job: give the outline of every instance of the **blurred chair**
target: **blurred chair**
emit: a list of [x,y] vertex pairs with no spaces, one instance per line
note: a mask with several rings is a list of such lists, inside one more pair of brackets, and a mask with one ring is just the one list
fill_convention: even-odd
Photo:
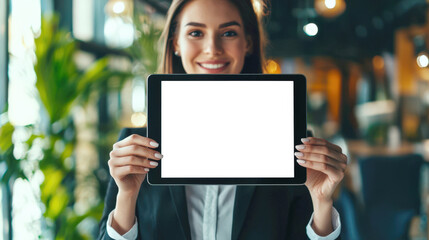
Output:
[[408,239],[408,230],[412,217],[420,213],[420,172],[423,161],[423,156],[416,154],[411,154],[400,156],[375,156],[360,158],[358,162],[362,179],[363,215],[362,224],[362,233],[363,239],[391,240]]
[[362,240],[361,233],[360,235],[361,229],[358,227],[362,224],[359,223],[360,216],[359,218],[359,212],[357,206],[357,200],[353,193],[346,188],[342,188],[339,195],[338,199],[336,199],[334,203],[334,207],[336,208],[340,215],[341,223],[341,239],[350,240]]

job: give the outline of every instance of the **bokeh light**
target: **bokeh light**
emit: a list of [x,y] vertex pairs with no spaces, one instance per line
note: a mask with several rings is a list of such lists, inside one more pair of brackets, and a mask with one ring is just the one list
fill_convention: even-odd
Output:
[[304,32],[309,36],[313,36],[317,35],[318,31],[318,26],[314,23],[310,23],[306,24],[303,28]]
[[142,127],[146,126],[147,120],[147,115],[145,113],[141,112],[136,112],[132,114],[131,119],[131,123],[132,123],[134,127]]
[[336,0],[325,0],[325,5],[328,9],[332,9],[335,8],[336,4]]
[[428,66],[429,64],[429,59],[427,55],[423,53],[421,54],[417,57],[417,63],[420,68],[423,68]]
[[113,9],[112,9],[114,13],[118,14],[122,14],[120,13],[124,12],[125,8],[125,6],[124,2],[120,1],[116,2],[115,2],[113,6]]
[[271,60],[271,59],[267,61],[267,65],[266,69],[269,74],[277,74],[281,73],[281,68],[279,64],[279,62],[278,64],[275,60]]

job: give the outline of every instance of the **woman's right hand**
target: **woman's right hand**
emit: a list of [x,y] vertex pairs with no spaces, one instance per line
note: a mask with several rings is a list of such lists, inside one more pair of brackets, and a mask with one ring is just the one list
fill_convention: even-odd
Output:
[[135,134],[133,134],[113,145],[113,149],[110,153],[110,159],[108,162],[110,173],[117,185],[120,193],[130,196],[137,196],[141,185],[146,175],[150,169],[154,168],[158,165],[158,161],[163,157],[158,151],[152,150],[160,146],[154,140]]

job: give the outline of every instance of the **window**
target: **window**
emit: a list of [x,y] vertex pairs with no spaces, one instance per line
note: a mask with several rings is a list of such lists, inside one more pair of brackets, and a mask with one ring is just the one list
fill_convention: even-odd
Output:
[[8,1],[1,1],[0,4],[0,112],[4,112],[3,111],[6,105],[7,99],[7,70],[8,52],[7,47],[8,41],[7,36],[8,30],[7,32],[8,27],[7,22],[8,16]]

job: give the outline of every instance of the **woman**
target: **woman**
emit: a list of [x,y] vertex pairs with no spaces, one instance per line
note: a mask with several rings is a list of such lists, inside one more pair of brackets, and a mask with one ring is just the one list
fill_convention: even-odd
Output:
[[[343,178],[347,160],[340,147],[318,138],[306,138],[302,140],[303,144],[296,146],[298,163],[307,168],[307,179],[305,186],[289,187],[281,187],[221,186],[218,193],[219,203],[213,224],[208,224],[206,220],[204,195],[209,187],[203,186],[167,186],[157,187],[151,186],[144,180],[147,172],[156,167],[162,156],[156,149],[158,145],[154,140],[144,137],[143,129],[127,129],[122,131],[120,141],[114,144],[110,155],[109,166],[112,177],[106,197],[106,204],[100,227],[100,239],[191,239],[305,239],[309,236],[312,240],[324,235],[333,240],[340,234],[339,217],[333,207],[332,195],[336,187]],[[263,55],[263,34],[259,18],[253,9],[251,0],[174,0],[169,10],[164,35],[164,50],[160,68],[162,73],[196,73],[215,74],[262,73],[264,64]],[[188,148],[192,155],[192,144]]]

